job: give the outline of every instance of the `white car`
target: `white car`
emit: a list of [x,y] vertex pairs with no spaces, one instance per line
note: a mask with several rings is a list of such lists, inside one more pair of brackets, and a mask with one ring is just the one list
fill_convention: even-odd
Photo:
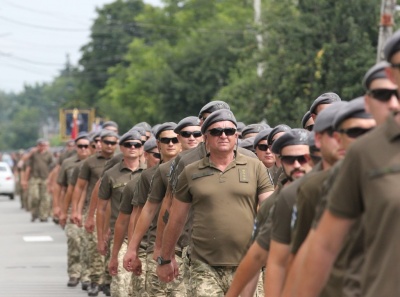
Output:
[[0,162],[0,195],[5,195],[9,196],[10,199],[14,199],[15,185],[15,179],[12,171],[9,166],[6,162]]

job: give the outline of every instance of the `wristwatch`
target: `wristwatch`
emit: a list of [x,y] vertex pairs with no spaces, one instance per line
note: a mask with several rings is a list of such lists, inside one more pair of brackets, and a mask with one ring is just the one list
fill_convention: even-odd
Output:
[[167,260],[163,259],[160,255],[159,257],[158,255],[157,260],[158,265],[163,265],[171,263],[171,260]]

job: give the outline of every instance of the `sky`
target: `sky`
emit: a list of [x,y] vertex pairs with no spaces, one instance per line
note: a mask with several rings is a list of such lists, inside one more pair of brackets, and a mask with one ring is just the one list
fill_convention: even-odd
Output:
[[[89,41],[90,27],[96,17],[96,7],[101,7],[105,4],[113,2],[112,0],[0,0],[0,91],[17,93],[23,90],[24,84],[32,85],[36,83],[51,82],[59,73],[65,64],[68,54],[72,64],[76,65],[80,57],[79,48]],[[145,0],[145,2],[160,6],[161,0]]]

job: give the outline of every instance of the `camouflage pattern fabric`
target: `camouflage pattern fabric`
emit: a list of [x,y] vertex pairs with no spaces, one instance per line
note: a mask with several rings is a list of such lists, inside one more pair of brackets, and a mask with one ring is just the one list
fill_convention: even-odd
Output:
[[81,278],[81,269],[80,254],[81,246],[80,248],[81,242],[80,235],[81,229],[76,225],[71,223],[67,223],[65,227],[65,231],[67,238],[67,250],[68,276],[70,277]]
[[47,220],[50,210],[50,197],[48,193],[47,194],[47,189],[46,185],[47,181],[46,179],[36,178],[31,178],[29,182],[29,194],[31,198],[31,210],[33,218],[38,218],[42,220]]
[[[127,271],[123,268],[123,258],[127,250],[127,240],[124,241],[118,254],[118,273],[116,276],[112,276],[111,287],[111,297],[129,297],[133,296],[132,293],[131,278],[131,273]],[[112,250],[113,246],[113,241],[111,239],[110,250]]]

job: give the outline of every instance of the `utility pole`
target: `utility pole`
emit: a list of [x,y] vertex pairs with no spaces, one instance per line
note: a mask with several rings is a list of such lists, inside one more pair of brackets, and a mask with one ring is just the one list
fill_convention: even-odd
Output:
[[388,38],[393,34],[394,18],[394,14],[396,11],[396,0],[382,0],[381,7],[381,12],[380,23],[379,34],[377,54],[377,62],[378,62],[384,59],[383,52],[383,48]]
[[[254,12],[254,20],[257,30],[259,30],[260,29],[262,24],[261,19],[261,0],[253,0]],[[260,52],[263,48],[263,35],[258,32],[256,35],[257,45]],[[259,62],[257,66],[257,75],[261,78],[264,71],[264,63],[260,62]]]

